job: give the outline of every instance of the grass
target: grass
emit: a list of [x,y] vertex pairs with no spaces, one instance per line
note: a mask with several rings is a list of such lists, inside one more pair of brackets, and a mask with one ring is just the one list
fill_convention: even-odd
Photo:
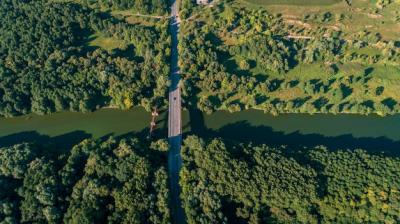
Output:
[[[370,77],[369,81],[365,84],[359,83],[351,83],[352,93],[349,97],[344,100],[336,101],[332,98],[332,91],[326,93],[322,93],[311,95],[304,93],[302,89],[297,87],[293,88],[281,88],[276,91],[269,93],[270,97],[286,101],[290,101],[299,98],[311,97],[309,101],[314,101],[323,96],[331,99],[330,103],[339,104],[346,101],[353,102],[364,102],[371,100],[376,103],[386,99],[391,98],[400,103],[400,93],[397,86],[400,85],[400,70],[397,66],[375,64],[370,67],[357,63],[338,64],[339,70],[337,74],[328,71],[329,67],[322,62],[318,62],[310,64],[300,64],[295,67],[285,74],[280,74],[269,71],[264,71],[257,66],[253,67],[247,71],[241,71],[237,66],[242,57],[238,55],[229,58],[223,62],[225,66],[235,74],[239,75],[246,74],[246,76],[257,75],[266,75],[266,77],[281,79],[283,78],[285,81],[296,80],[303,82],[308,82],[311,80],[319,80],[325,82],[328,80],[336,80],[332,85],[333,89],[338,88],[342,82],[347,83],[348,77]],[[375,95],[375,89],[381,86],[385,86],[385,90],[381,96]],[[243,98],[244,96],[233,95],[226,101],[229,102]],[[204,93],[201,95],[207,95],[210,93]]]
[[365,73],[365,69],[366,69],[365,65],[363,65],[359,63],[348,63],[344,64],[339,64],[338,66],[339,70],[339,74],[337,75],[342,76],[353,75],[357,76],[364,75]]
[[[301,63],[292,68],[286,73],[280,73],[266,70],[259,66],[256,58],[249,57],[243,50],[233,55],[226,53],[224,48],[220,48],[224,53],[219,54],[218,62],[225,66],[228,73],[248,77],[255,77],[260,84],[266,81],[274,82],[278,80],[277,88],[266,93],[264,89],[255,87],[251,94],[238,91],[236,94],[229,94],[218,109],[229,110],[232,102],[240,102],[243,107],[248,106],[258,109],[267,110],[273,102],[261,100],[259,104],[254,106],[251,100],[247,100],[248,97],[264,97],[269,100],[278,99],[284,102],[295,102],[297,106],[293,109],[289,106],[277,110],[295,112],[317,112],[319,107],[322,112],[330,110],[335,112],[339,111],[343,113],[373,113],[386,114],[381,106],[391,102],[400,102],[400,94],[398,86],[400,85],[400,70],[398,61],[370,63],[360,60],[349,61],[339,59],[327,62],[319,61],[309,64]],[[280,4],[274,5],[279,0],[238,0],[231,3],[233,10],[255,10],[254,23],[259,23],[263,21],[263,17],[258,18],[257,10],[266,9],[272,18],[279,18],[271,21],[273,31],[285,29],[295,31],[295,34],[314,37],[326,34],[331,35],[335,30],[342,33],[339,38],[349,42],[353,40],[371,41],[371,45],[360,49],[349,46],[342,55],[352,53],[365,56],[379,56],[383,54],[383,47],[380,43],[374,44],[373,34],[380,33],[383,41],[392,40],[398,40],[399,35],[396,28],[400,25],[393,22],[393,5],[381,11],[375,11],[375,3],[368,0],[354,0],[351,8],[343,1],[334,1],[338,4],[310,4],[317,1],[299,1],[295,3],[306,7],[300,7],[294,4],[284,5],[295,1],[279,1]],[[210,18],[226,17],[224,9],[211,10],[200,15],[196,21],[200,20],[211,27],[218,40],[213,42],[217,48],[221,45],[230,46],[240,46],[254,35],[259,35],[251,28],[243,28],[246,32],[241,31],[242,24],[227,33],[224,28],[217,25]],[[244,58],[250,64],[249,69],[241,69],[239,65]],[[198,97],[214,96],[215,92],[199,92]],[[273,27],[277,20],[287,24],[278,23],[280,27]],[[377,94],[377,89],[384,88],[382,94]],[[235,90],[221,90],[221,94]],[[325,18],[326,12],[330,12],[330,16]],[[302,26],[301,23],[306,23],[310,26]],[[291,21],[298,21],[299,23],[288,23]],[[250,22],[254,18],[247,18]],[[336,66],[329,66],[332,62]],[[323,99],[328,99],[327,104]]]
[[[320,28],[332,30],[332,26],[339,27],[343,35],[346,39],[357,39],[357,33],[366,30],[372,33],[380,33],[384,40],[396,40],[399,38],[400,22],[399,23],[400,16],[399,3],[393,3],[382,9],[377,8],[376,1],[358,0],[353,0],[351,7],[341,0],[255,0],[240,0],[235,2],[235,5],[252,9],[257,10],[261,7],[273,14],[280,14],[291,20],[297,20],[301,22],[306,15],[321,15],[329,11],[333,16],[332,20],[328,22],[322,22],[317,19],[307,21],[311,28],[305,31],[311,31]],[[340,14],[346,17],[339,21],[334,18]],[[298,26],[299,30],[304,27]]]
[[306,6],[313,6],[328,5],[332,5],[341,2],[341,0],[244,0],[246,1],[253,4],[264,5],[287,5]]
[[113,37],[106,37],[102,34],[100,33],[96,33],[91,36],[90,39],[93,39],[89,42],[89,46],[95,47],[99,47],[105,50],[110,51],[116,49],[122,49],[126,48],[127,44],[122,40],[117,39]]
[[285,77],[289,79],[295,79],[303,81],[315,79],[324,79],[322,80],[329,78],[329,74],[327,71],[327,66],[326,66],[322,63],[314,63],[312,64],[300,64],[295,67],[285,74]]
[[150,27],[157,25],[157,23],[153,22],[148,19],[145,19],[140,17],[134,16],[129,16],[131,17],[126,17],[125,20],[127,23],[134,25],[141,25],[145,26]]
[[369,56],[380,55],[382,54],[382,51],[378,49],[369,47],[365,47],[365,48],[358,49],[354,49],[347,51],[350,53],[355,53],[359,55],[365,55]]
[[[129,10],[115,10],[111,12],[111,15],[115,17],[124,19],[127,23],[134,25],[141,25],[149,27],[159,24],[165,20],[163,19],[146,17],[144,16],[138,16],[135,11]],[[149,15],[152,16],[164,16],[162,15]]]
[[[372,76],[377,78],[400,82],[400,69],[398,66],[388,65],[378,65],[373,67],[375,68],[374,69],[372,73]],[[400,91],[398,90],[395,91],[398,92],[400,95]]]

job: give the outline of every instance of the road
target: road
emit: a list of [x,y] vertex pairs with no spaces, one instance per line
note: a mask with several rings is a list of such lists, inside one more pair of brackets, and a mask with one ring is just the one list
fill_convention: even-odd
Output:
[[180,224],[185,223],[185,217],[180,198],[179,174],[182,163],[182,159],[180,153],[182,138],[181,115],[181,93],[179,85],[180,77],[180,72],[178,62],[178,38],[180,22],[178,0],[170,0],[171,4],[171,15],[170,30],[172,43],[171,44],[171,66],[169,99],[168,133],[170,148],[168,158],[168,166],[170,182],[171,200],[172,215],[173,223]]

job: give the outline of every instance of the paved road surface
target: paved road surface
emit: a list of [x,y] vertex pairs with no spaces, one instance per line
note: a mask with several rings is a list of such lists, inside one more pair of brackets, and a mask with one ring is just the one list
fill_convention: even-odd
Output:
[[179,14],[179,9],[177,0],[170,0],[171,4],[171,14],[172,14],[170,27],[170,31],[172,36],[171,57],[171,71],[170,78],[171,84],[169,94],[169,103],[168,134],[170,145],[170,149],[168,157],[168,163],[170,183],[172,213],[173,223],[180,224],[185,222],[185,217],[179,196],[180,191],[179,182],[179,172],[181,167],[182,161],[180,153],[182,139],[181,116],[181,94],[179,86],[180,76],[178,62],[178,37],[180,21]]

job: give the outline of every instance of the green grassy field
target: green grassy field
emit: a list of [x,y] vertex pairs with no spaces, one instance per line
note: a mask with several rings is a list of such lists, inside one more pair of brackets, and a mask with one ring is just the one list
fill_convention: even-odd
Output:
[[[400,27],[400,1],[394,1],[384,7],[380,6],[377,1],[353,0],[351,7],[344,0],[252,0],[238,0],[234,2],[236,6],[257,10],[261,7],[273,14],[278,14],[282,15],[286,23],[290,23],[294,28],[303,29],[308,32],[313,32],[320,28],[331,30],[340,30],[347,39],[358,39],[357,34],[366,31],[372,33],[379,33],[384,40],[397,40]],[[328,12],[332,15],[331,19],[322,21],[322,16]],[[308,20],[303,18],[309,17]]]
[[111,37],[106,37],[102,34],[100,33],[96,33],[89,38],[93,40],[91,42],[90,40],[89,46],[98,47],[99,47],[105,50],[110,51],[119,48],[121,49],[126,47],[126,43],[124,41]]
[[310,6],[331,5],[341,2],[341,0],[245,0],[245,1],[253,4],[266,5],[291,5]]

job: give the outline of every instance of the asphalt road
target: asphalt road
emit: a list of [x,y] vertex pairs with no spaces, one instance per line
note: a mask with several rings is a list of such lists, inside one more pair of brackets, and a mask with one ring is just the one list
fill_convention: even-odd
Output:
[[171,4],[171,14],[170,30],[172,42],[171,51],[171,70],[170,79],[171,83],[169,93],[169,106],[168,129],[168,133],[170,148],[168,158],[168,166],[170,182],[171,200],[172,215],[173,223],[180,224],[185,223],[185,217],[180,198],[179,174],[182,163],[182,159],[180,153],[182,138],[181,113],[181,93],[179,85],[180,77],[180,72],[178,62],[178,38],[180,22],[178,0],[170,0]]

